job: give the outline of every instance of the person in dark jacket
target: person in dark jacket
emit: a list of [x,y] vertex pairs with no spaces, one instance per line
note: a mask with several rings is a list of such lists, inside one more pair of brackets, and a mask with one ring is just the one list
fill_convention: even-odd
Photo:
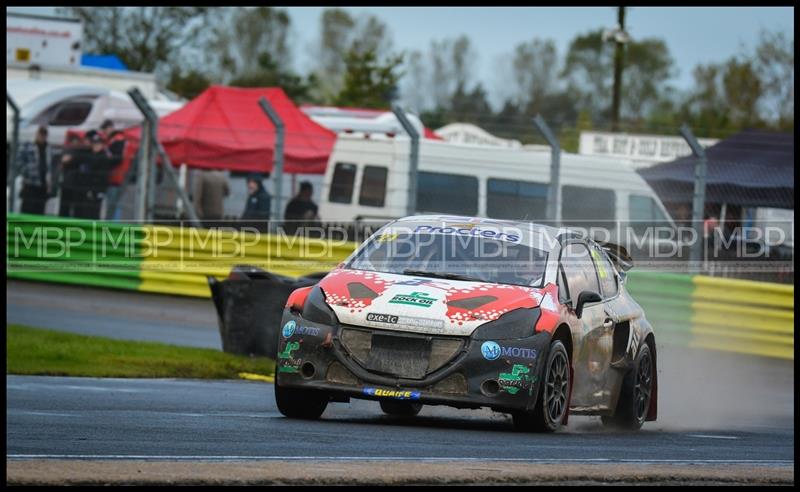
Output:
[[285,209],[284,218],[285,219],[284,228],[287,234],[292,235],[296,233],[298,229],[310,227],[319,226],[318,207],[312,200],[313,188],[311,182],[305,181],[300,184],[299,193],[289,201]]
[[60,198],[59,215],[65,217],[75,217],[82,201],[85,195],[82,184],[80,182],[81,177],[79,168],[82,155],[89,150],[88,135],[81,136],[68,134],[66,144],[61,159],[59,173],[61,177],[60,188]]
[[261,176],[257,174],[252,174],[247,177],[248,196],[245,208],[241,218],[243,220],[266,221],[270,219],[271,205],[271,197],[264,187],[261,180]]
[[34,142],[26,142],[19,151],[18,164],[22,171],[23,177],[23,186],[21,191],[22,205],[21,209],[22,213],[37,214],[44,214],[46,203],[52,191],[51,151],[47,141],[47,126],[40,126],[37,131]]
[[88,139],[90,143],[89,151],[83,150],[76,153],[72,156],[73,168],[76,173],[76,180],[75,187],[78,192],[70,216],[91,219],[99,219],[102,201],[108,186],[108,180],[109,174],[114,164],[113,158],[106,146],[102,135],[96,132],[90,132]]

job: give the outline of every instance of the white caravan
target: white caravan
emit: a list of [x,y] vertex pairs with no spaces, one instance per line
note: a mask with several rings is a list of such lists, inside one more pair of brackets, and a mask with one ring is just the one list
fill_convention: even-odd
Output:
[[[451,143],[421,138],[417,190],[417,213],[439,213],[504,219],[542,221],[546,219],[546,201],[550,176],[551,156],[549,151]],[[338,222],[383,220],[408,215],[409,139],[405,136],[391,137],[375,134],[339,134],[326,170],[320,206],[321,220]],[[564,224],[579,227],[594,227],[606,221],[673,224],[663,205],[650,187],[635,171],[630,161],[625,159],[578,155],[564,152],[561,156],[561,200],[557,215]]]
[[[39,125],[48,125],[48,141],[57,154],[63,145],[66,133],[70,129],[87,131],[98,128],[106,118],[114,122],[117,130],[141,123],[142,116],[129,96],[125,93],[94,85],[38,80],[8,80],[7,89],[20,110],[19,142],[32,141]],[[181,107],[185,103],[159,100],[149,102],[161,117]],[[7,143],[12,140],[13,124],[11,108],[7,103]]]

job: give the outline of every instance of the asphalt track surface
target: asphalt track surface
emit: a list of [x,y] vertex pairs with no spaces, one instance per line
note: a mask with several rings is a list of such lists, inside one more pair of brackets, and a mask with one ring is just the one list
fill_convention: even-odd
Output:
[[650,424],[638,433],[607,432],[598,421],[584,418],[581,423],[549,436],[515,432],[508,416],[484,410],[453,410],[443,407],[427,407],[415,418],[398,418],[382,415],[377,403],[360,400],[331,404],[318,422],[286,419],[275,409],[273,384],[243,381],[149,380],[7,376],[7,452],[9,459],[58,458],[98,459],[239,460],[245,459],[372,460],[379,459],[468,460],[519,460],[554,463],[574,462],[597,463],[707,464],[792,465],[795,444],[791,429],[753,432],[739,430],[663,431]]
[[[659,347],[659,421],[646,423],[642,431],[634,433],[609,432],[596,418],[572,417],[568,427],[552,435],[516,433],[508,416],[486,410],[458,410],[445,407],[424,407],[420,415],[409,419],[384,416],[375,402],[331,403],[320,421],[311,422],[286,419],[277,412],[271,384],[242,381],[140,380],[7,376],[7,456],[10,461],[38,459],[138,460],[369,460],[390,458],[396,460],[528,461],[536,463],[639,464],[711,464],[734,466],[794,467],[794,368],[792,362],[705,351]],[[210,300],[164,296],[17,281],[7,281],[7,322],[123,339],[153,340],[182,345],[221,348],[215,313]]]

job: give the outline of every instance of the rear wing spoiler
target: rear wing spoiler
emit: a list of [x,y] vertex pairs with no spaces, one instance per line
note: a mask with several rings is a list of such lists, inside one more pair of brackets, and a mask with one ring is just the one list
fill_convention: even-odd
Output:
[[632,258],[624,247],[616,244],[604,242],[597,242],[606,252],[609,256],[611,260],[618,269],[623,272],[626,272],[634,266]]

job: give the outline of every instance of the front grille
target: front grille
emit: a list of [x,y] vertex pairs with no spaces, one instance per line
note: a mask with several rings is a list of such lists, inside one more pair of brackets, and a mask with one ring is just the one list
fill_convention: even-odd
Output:
[[442,337],[392,332],[383,330],[372,330],[347,327],[342,327],[340,338],[342,344],[349,354],[363,367],[373,373],[410,379],[422,379],[427,375],[439,369],[456,357],[465,344],[464,339],[456,337]]

